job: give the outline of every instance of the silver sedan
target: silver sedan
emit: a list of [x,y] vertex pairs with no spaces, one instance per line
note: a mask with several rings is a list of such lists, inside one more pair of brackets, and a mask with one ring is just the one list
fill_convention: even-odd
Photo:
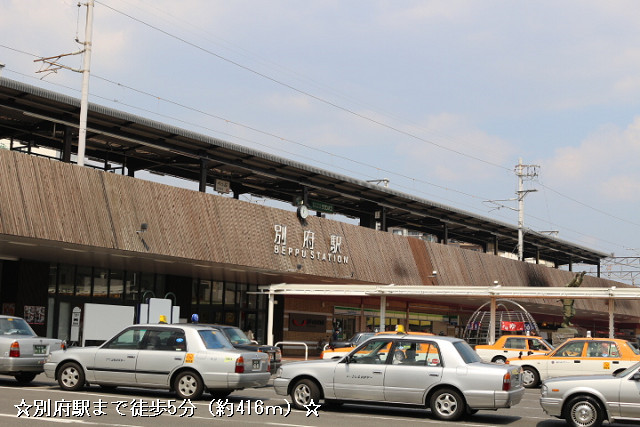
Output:
[[39,337],[24,319],[13,316],[0,315],[0,374],[12,375],[21,384],[29,383],[42,371],[45,360],[51,351],[61,349],[62,341],[58,339]]
[[44,367],[47,376],[58,381],[61,388],[67,390],[79,390],[87,384],[97,384],[107,387],[124,386],[171,389],[182,399],[199,399],[206,388],[214,398],[223,398],[235,390],[266,385],[270,378],[268,354],[236,350],[221,332],[206,326],[187,324],[150,324],[129,326],[99,347],[72,348],[53,352]]
[[611,423],[617,421],[640,422],[640,362],[617,374],[610,375],[561,377],[545,380],[542,385],[540,403],[545,413],[558,418],[564,418],[571,427],[599,427],[605,419]]
[[324,404],[338,404],[346,401],[355,402],[378,402],[429,407],[436,418],[444,420],[457,420],[466,413],[474,413],[481,409],[507,408],[520,402],[525,390],[522,385],[520,367],[484,363],[466,342],[458,338],[427,335],[399,334],[381,335],[371,338],[340,359],[296,362],[283,365],[278,371],[274,380],[274,388],[277,394],[291,396],[293,406],[301,410],[324,399]]

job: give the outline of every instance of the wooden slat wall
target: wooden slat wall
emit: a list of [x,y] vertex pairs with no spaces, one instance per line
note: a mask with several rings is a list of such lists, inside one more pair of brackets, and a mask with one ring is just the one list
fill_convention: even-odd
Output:
[[[297,272],[304,275],[361,282],[404,285],[483,286],[491,285],[495,279],[504,286],[563,286],[573,278],[573,273],[537,265],[522,263],[492,255],[385,233],[341,222],[311,217],[302,225],[293,212],[128,177],[0,149],[0,234],[37,238],[90,247],[103,247],[142,253],[146,251],[137,233],[142,223],[148,223],[148,231],[142,235],[153,254],[282,272]],[[304,230],[315,232],[315,252],[329,253],[331,234],[342,237],[342,255],[348,257],[348,263],[338,263],[274,254],[275,224],[287,226],[287,245],[293,248],[302,248]],[[616,302],[616,312],[636,315],[640,306],[637,301]],[[619,283],[587,276],[582,286],[625,286]],[[607,310],[603,302],[578,300],[575,307],[603,311]],[[547,299],[546,304],[561,305],[557,300]],[[433,269],[438,272],[437,277],[429,278]]]

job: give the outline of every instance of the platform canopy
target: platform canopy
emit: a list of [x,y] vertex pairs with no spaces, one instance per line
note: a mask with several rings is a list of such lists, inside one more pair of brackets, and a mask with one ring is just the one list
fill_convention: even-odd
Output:
[[422,298],[447,297],[451,302],[458,298],[488,298],[491,302],[491,319],[489,329],[490,333],[489,342],[493,343],[495,339],[495,322],[496,300],[508,298],[545,299],[554,298],[583,299],[599,299],[608,301],[609,315],[609,337],[614,338],[614,300],[619,299],[640,299],[640,288],[632,287],[619,287],[613,286],[608,288],[582,287],[513,287],[497,285],[484,287],[472,286],[399,286],[392,284],[380,285],[372,284],[292,284],[282,283],[259,287],[261,293],[269,296],[268,315],[268,344],[273,345],[273,323],[274,301],[276,295],[319,296],[367,296],[380,298],[380,324],[383,328],[385,323],[386,296]]

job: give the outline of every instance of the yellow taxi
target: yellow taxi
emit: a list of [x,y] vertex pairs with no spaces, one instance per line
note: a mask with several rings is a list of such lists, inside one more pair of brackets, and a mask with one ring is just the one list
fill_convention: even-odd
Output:
[[523,370],[523,385],[528,388],[537,387],[543,380],[554,377],[584,375],[612,374],[622,371],[640,361],[640,352],[628,341],[620,339],[604,338],[590,338],[571,338],[548,354],[542,355],[523,356],[507,359],[507,364],[521,366]]
[[507,359],[524,355],[536,355],[545,354],[553,350],[554,347],[543,338],[538,336],[520,335],[502,335],[493,345],[476,345],[474,349],[482,359],[483,361],[497,363],[505,363]]

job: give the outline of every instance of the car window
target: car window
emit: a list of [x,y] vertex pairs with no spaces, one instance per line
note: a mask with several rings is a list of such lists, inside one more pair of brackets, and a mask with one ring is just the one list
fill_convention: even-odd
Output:
[[223,331],[229,340],[233,345],[239,345],[252,344],[252,343],[240,328],[224,328]]
[[640,349],[638,343],[634,342],[628,342],[629,347],[630,347],[635,354],[640,354]]
[[20,318],[0,318],[0,334],[5,335],[20,335],[37,336],[25,320]]
[[525,339],[523,338],[507,338],[506,342],[505,343],[505,348],[522,349],[526,349]]
[[550,351],[551,347],[543,340],[535,338],[530,338],[526,341],[528,341],[528,345],[530,350],[545,351]]
[[581,357],[582,353],[585,342],[581,341],[577,341],[571,342],[566,343],[557,349],[554,355],[556,357]]
[[213,329],[207,329],[203,330],[199,330],[198,332],[204,343],[207,349],[232,349],[233,347],[227,338],[220,331]]
[[456,341],[452,343],[454,347],[458,352],[466,364],[473,363],[482,361],[480,357],[472,348],[466,341]]
[[438,347],[434,343],[430,343],[411,341],[398,341],[394,349],[392,360],[393,365],[426,366],[441,366],[441,360]]
[[186,351],[186,341],[184,331],[179,329],[165,329],[163,330],[149,330],[143,347],[144,349],[164,351]]
[[110,349],[139,349],[142,345],[143,338],[147,330],[146,328],[131,328],[133,329],[128,329],[122,332],[103,345],[102,349],[103,348]]
[[391,345],[390,340],[374,340],[366,343],[359,347],[350,354],[349,359],[349,363],[370,364],[384,364],[387,359]]

